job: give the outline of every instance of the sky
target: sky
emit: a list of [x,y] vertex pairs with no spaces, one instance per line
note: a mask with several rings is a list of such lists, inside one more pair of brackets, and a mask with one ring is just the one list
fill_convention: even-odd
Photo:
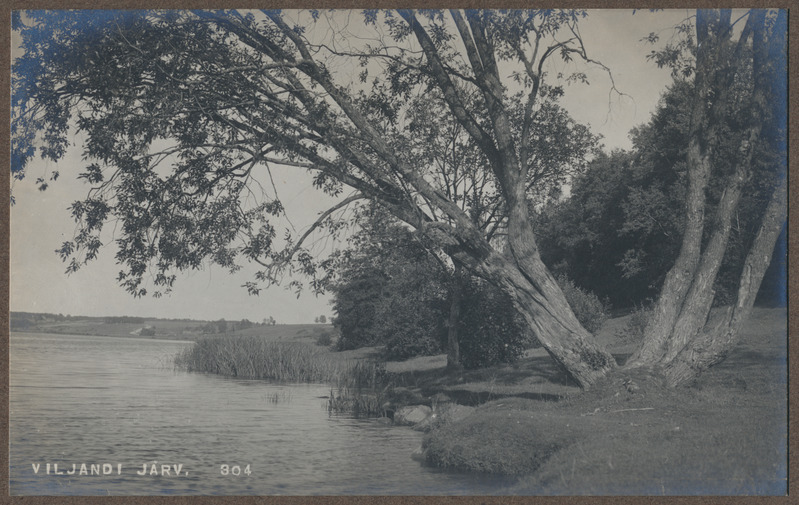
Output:
[[[37,159],[29,166],[25,180],[14,182],[12,191],[16,202],[11,208],[10,310],[94,316],[130,316],[211,320],[219,319],[260,321],[271,316],[279,323],[310,323],[319,315],[332,316],[329,296],[316,297],[307,290],[300,297],[280,286],[273,287],[257,296],[250,296],[242,286],[257,269],[247,266],[235,274],[213,266],[179,275],[172,294],[159,298],[134,298],[115,282],[119,267],[115,264],[113,244],[102,248],[99,259],[70,275],[64,273],[65,265],[54,252],[65,241],[70,239],[76,227],[67,210],[72,202],[84,196],[88,187],[74,178],[82,166],[80,138],[76,138],[64,159],[56,163]],[[658,32],[664,41],[673,35],[672,28],[692,13],[685,10],[670,10],[657,12],[622,10],[591,11],[580,27],[589,57],[600,61],[612,71],[616,87],[624,96],[610,93],[610,81],[603,70],[588,70],[589,85],[575,84],[568,86],[562,103],[577,121],[589,125],[594,133],[602,134],[606,149],[630,148],[628,133],[631,128],[646,122],[657,105],[660,95],[671,80],[668,70],[658,68],[645,57],[653,48],[640,40],[651,32]],[[294,225],[300,231],[334,201],[313,188],[309,176],[287,171],[277,174],[275,182]],[[62,176],[43,193],[35,189],[35,179],[58,169]],[[572,67],[561,63],[559,70],[568,73]]]

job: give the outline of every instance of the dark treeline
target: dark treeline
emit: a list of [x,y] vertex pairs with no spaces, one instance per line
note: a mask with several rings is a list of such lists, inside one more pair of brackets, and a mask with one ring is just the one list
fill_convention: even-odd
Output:
[[[627,309],[649,302],[657,297],[669,268],[676,260],[685,223],[677,209],[685,206],[686,182],[686,154],[691,102],[689,98],[690,86],[685,82],[676,82],[664,94],[650,122],[630,131],[633,149],[598,155],[573,182],[570,198],[548,205],[536,215],[538,236],[543,259],[555,274],[565,274],[580,286],[610,301],[615,309]],[[759,148],[751,177],[752,189],[744,194],[734,218],[727,250],[714,285],[716,307],[734,303],[742,267],[764,210],[779,175],[773,168],[777,150],[764,143]],[[784,247],[776,247],[758,297],[758,303],[785,305],[785,283],[786,253]],[[719,160],[710,180],[707,219],[712,219],[728,178],[728,168],[736,159],[734,154]],[[730,131],[741,127],[742,118],[733,116],[726,126]],[[713,227],[706,226],[703,241],[707,242]],[[778,244],[784,243],[784,231]]]

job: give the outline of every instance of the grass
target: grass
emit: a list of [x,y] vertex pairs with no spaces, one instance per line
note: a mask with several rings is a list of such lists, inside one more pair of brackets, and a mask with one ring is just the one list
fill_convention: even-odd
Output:
[[324,330],[326,331],[319,332],[316,338],[315,344],[319,346],[329,347],[334,344],[333,334],[333,330]]
[[752,394],[727,393],[712,403],[705,392],[693,389],[651,399],[644,395],[621,399],[615,404],[583,397],[557,402],[545,402],[515,398],[492,401],[482,405],[461,421],[440,427],[425,438],[424,447],[427,461],[439,467],[521,476],[511,494],[780,494],[785,490],[784,413],[775,405],[773,396],[762,396],[758,402],[750,402]]
[[473,471],[517,476],[532,474],[553,454],[566,444],[569,435],[545,416],[519,416],[518,411],[506,409],[507,401],[489,402],[486,408],[479,408],[461,421],[443,425],[429,434],[423,441],[426,460],[435,466],[464,471]]
[[383,396],[379,390],[373,391],[356,390],[344,387],[336,390],[331,389],[330,396],[328,402],[328,411],[332,412],[353,414],[356,417],[381,417],[385,415],[384,400]]
[[[786,426],[787,417],[785,344],[786,323],[785,310],[757,309],[743,329],[741,342],[725,361],[704,374],[692,386],[675,390],[663,387],[657,379],[644,373],[615,378],[589,392],[565,394],[559,402],[515,396],[510,389],[527,379],[515,378],[511,369],[497,370],[495,385],[508,396],[487,401],[464,418],[431,431],[424,440],[425,456],[430,463],[440,467],[519,476],[510,494],[782,494],[787,491]],[[637,387],[626,387],[631,379]]]
[[386,415],[385,404],[387,400],[386,394],[390,386],[386,374],[384,365],[368,361],[358,361],[344,370],[338,377],[335,392],[332,388],[327,406],[329,411],[340,413],[350,413],[357,417],[378,417]]

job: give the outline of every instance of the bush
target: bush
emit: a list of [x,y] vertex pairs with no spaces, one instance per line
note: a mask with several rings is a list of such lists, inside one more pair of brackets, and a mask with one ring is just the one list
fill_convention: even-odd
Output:
[[384,357],[388,360],[405,360],[416,356],[431,355],[441,352],[441,346],[435,335],[423,327],[410,325],[408,328],[398,328],[394,331],[394,335],[386,344],[384,351]]
[[608,304],[603,302],[593,293],[579,287],[565,275],[561,275],[556,279],[574,313],[578,320],[589,332],[594,333],[599,330],[604,323],[608,318]]
[[156,329],[153,327],[145,327],[141,329],[139,333],[140,336],[155,336],[156,334]]
[[328,346],[332,345],[333,341],[332,336],[332,331],[324,331],[317,335],[316,341],[316,345],[321,346]]
[[384,346],[384,358],[401,360],[420,355],[434,354],[441,351],[440,343],[446,339],[446,331],[444,327],[447,292],[441,269],[427,251],[408,235],[407,230],[401,227],[379,241],[369,241],[369,247],[374,248],[382,244],[378,249],[367,254],[355,252],[346,256],[339,273],[340,279],[330,288],[334,295],[333,308],[336,315],[332,323],[340,333],[337,350],[347,350],[367,346]]
[[378,344],[377,338],[372,329],[375,323],[385,279],[379,272],[369,271],[365,273],[360,272],[347,277],[331,288],[334,295],[333,308],[337,315],[333,320],[333,324],[340,333],[336,349],[342,351]]
[[640,305],[631,313],[624,327],[616,333],[616,337],[623,342],[636,342],[642,339],[646,326],[652,314],[652,309],[644,305]]
[[525,347],[530,347],[534,340],[526,331],[524,322],[513,306],[509,296],[501,290],[481,281],[473,280],[464,287],[458,331],[461,364],[468,369],[490,366],[502,362],[507,364],[515,361],[523,354]]

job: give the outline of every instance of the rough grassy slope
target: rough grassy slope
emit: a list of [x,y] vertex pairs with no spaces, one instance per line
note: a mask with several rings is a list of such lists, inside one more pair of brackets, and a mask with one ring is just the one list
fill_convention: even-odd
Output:
[[[434,430],[425,438],[425,455],[429,463],[443,467],[517,475],[521,477],[512,492],[526,494],[782,494],[786,489],[786,313],[784,309],[757,309],[746,326],[740,344],[727,360],[701,377],[692,387],[672,391],[646,376],[622,378],[591,393],[572,394],[562,401],[544,401],[511,396],[483,403],[467,417]],[[519,384],[503,384],[498,391],[508,391]]]

